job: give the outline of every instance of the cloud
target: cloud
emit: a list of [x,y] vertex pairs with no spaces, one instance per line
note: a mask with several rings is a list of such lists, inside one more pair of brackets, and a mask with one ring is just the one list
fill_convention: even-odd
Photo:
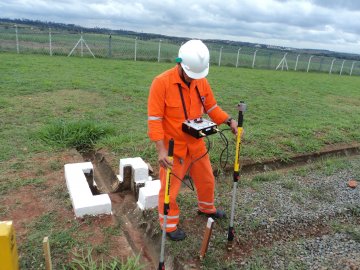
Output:
[[355,11],[354,10],[360,11],[360,2],[356,0],[315,0],[313,1],[312,1],[315,5],[338,10],[339,9],[343,9]]
[[298,47],[303,46],[322,49],[337,50],[353,53],[360,53],[359,43],[360,39],[360,1],[308,0],[232,0],[225,1],[215,0],[199,0],[195,1],[185,0],[140,0],[136,1],[110,0],[99,1],[95,0],[82,1],[62,0],[58,1],[32,0],[0,1],[1,17],[35,19],[67,23],[73,23],[89,27],[100,27],[116,29],[124,29],[178,36],[201,38],[228,39],[236,41],[248,41],[260,43]]

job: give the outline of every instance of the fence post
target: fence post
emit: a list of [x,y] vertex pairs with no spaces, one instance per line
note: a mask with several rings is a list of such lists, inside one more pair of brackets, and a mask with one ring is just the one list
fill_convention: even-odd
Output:
[[336,58],[334,58],[331,63],[330,70],[329,69],[329,74],[331,74],[334,62],[336,61]]
[[236,65],[236,69],[238,67],[239,57],[240,52],[241,48],[241,46],[238,50],[237,54]]
[[221,59],[223,46],[222,45],[219,52],[219,57],[218,64],[219,68],[221,65]]
[[355,61],[353,61],[350,72],[350,77],[352,75],[353,67],[354,67]]
[[82,37],[83,32],[81,30],[81,39],[79,40],[81,40],[80,44],[81,50],[81,57],[83,57],[83,35]]
[[137,37],[135,37],[134,52],[134,61],[138,60],[137,59]]
[[49,28],[49,53],[51,57],[52,55],[52,39],[51,32],[51,28]]
[[15,23],[15,27],[16,41],[16,46],[17,52],[19,55],[19,47],[18,32],[17,26]]
[[161,40],[162,42],[161,38],[159,41],[158,52],[158,62],[160,62],[161,47]]
[[112,35],[110,32],[108,43],[108,57],[111,58],[112,56]]
[[340,72],[340,77],[342,75],[343,67],[346,60],[343,60]]
[[255,64],[256,54],[258,50],[255,50],[253,57],[252,69],[253,67],[254,69]]
[[311,60],[313,58],[312,54],[309,58],[308,62],[307,71],[308,73],[309,71]]
[[298,54],[296,60],[295,66],[294,70],[296,71],[297,70],[298,60],[300,56],[300,54]]

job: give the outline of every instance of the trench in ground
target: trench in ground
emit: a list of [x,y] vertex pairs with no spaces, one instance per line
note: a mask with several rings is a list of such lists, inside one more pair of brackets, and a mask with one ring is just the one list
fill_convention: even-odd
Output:
[[[85,152],[79,151],[85,161],[89,161],[93,164],[93,169],[89,174],[85,174],[89,186],[93,194],[93,195],[104,194],[108,194],[110,198],[112,206],[112,213],[115,218],[117,224],[116,225],[120,227],[125,236],[127,241],[133,252],[134,253],[129,255],[140,255],[140,263],[146,266],[146,269],[154,269],[158,262],[158,256],[160,248],[158,244],[161,240],[155,241],[145,234],[143,230],[139,228],[138,224],[142,219],[142,212],[137,207],[137,203],[136,194],[131,189],[130,183],[126,182],[120,183],[116,175],[107,161],[104,155],[101,153],[89,150]],[[131,179],[131,170],[124,170],[124,178]]]
[[[94,169],[91,174],[86,175],[88,180],[89,185],[94,195],[104,193],[109,194],[112,204],[112,208],[113,214],[118,224],[126,236],[129,245],[132,249],[135,255],[140,255],[141,263],[152,269],[157,267],[159,259],[160,250],[161,232],[159,228],[154,228],[158,220],[147,220],[146,210],[143,212],[137,208],[136,201],[136,196],[129,185],[120,185],[117,177],[103,154],[92,151],[82,152],[83,160],[92,162]],[[295,156],[289,161],[279,160],[271,160],[260,162],[245,162],[242,166],[241,172],[245,174],[250,174],[273,170],[285,169],[297,166],[305,165],[323,158],[337,156],[337,157],[358,155],[360,152],[360,144],[342,147],[333,147],[330,149],[315,153]],[[272,239],[265,239],[263,231],[258,230],[251,233],[251,237],[242,238],[240,237],[234,240],[232,252],[228,253],[228,258],[236,257],[237,260],[250,256],[253,250],[261,246],[270,246],[275,242],[286,237],[282,231],[275,231]],[[309,237],[320,236],[328,233],[330,229],[327,224],[317,223],[319,224],[308,224],[300,228],[291,228],[293,235],[292,240],[302,237]],[[187,265],[187,263],[180,258],[173,258],[167,254],[165,260],[171,262],[170,269],[193,269]],[[200,260],[195,256],[191,263],[195,268],[200,266]],[[97,187],[92,185],[94,179]],[[198,235],[202,235],[201,231]],[[128,178],[132,176],[127,175]]]

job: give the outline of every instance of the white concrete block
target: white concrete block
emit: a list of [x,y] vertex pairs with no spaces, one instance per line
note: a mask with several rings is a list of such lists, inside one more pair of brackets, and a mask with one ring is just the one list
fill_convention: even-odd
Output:
[[84,173],[89,173],[93,168],[91,162],[85,162],[83,163],[76,163],[68,164],[64,165],[66,182],[76,217],[81,217],[85,215],[111,214],[111,202],[109,196],[106,194],[97,195],[93,195],[88,184]]
[[124,159],[120,159],[119,166],[119,175],[121,178],[124,174],[124,167],[127,166],[131,165],[131,162],[133,158],[126,158]]
[[160,180],[155,180],[151,181],[147,181],[145,184],[145,188],[146,187],[152,192],[156,192],[158,193],[160,189],[161,185],[161,184]]
[[119,174],[121,178],[124,174],[124,167],[129,165],[133,168],[132,169],[133,176],[135,183],[141,182],[140,183],[146,182],[149,176],[148,173],[148,167],[146,163],[139,157],[134,157],[136,158],[132,158],[120,159],[119,170]]
[[107,214],[111,214],[111,202],[109,197],[108,194],[102,194],[100,195],[92,196],[92,198],[90,199],[78,201],[76,207],[74,207],[75,214],[77,217],[81,217],[85,215],[94,215]]
[[141,210],[144,210],[154,208],[158,206],[158,195],[161,187],[160,180],[152,180],[154,181],[149,181],[145,182],[145,186],[139,189],[139,196],[137,204]]

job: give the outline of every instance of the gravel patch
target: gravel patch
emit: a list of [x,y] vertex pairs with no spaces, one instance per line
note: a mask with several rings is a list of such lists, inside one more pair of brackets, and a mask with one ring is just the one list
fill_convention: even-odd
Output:
[[360,187],[352,188],[348,187],[348,180],[359,177],[360,163],[360,158],[356,158],[349,161],[348,166],[329,175],[325,172],[325,168],[316,169],[303,173],[288,173],[273,180],[259,182],[239,189],[235,217],[235,222],[240,239],[245,243],[251,243],[253,248],[250,257],[244,258],[240,268],[253,269],[360,269]]
[[288,243],[278,243],[271,248],[271,250],[263,250],[252,256],[242,263],[244,269],[352,269],[350,270],[359,269],[360,265],[360,243],[354,240],[346,234],[338,233],[332,235],[322,235],[324,236]]
[[313,224],[327,224],[336,217],[349,218],[358,213],[360,216],[360,187],[353,189],[347,186],[348,181],[353,178],[355,172],[351,169],[341,171],[330,176],[326,176],[318,172],[312,172],[306,176],[287,176],[276,181],[262,183],[257,187],[255,191],[250,188],[240,190],[238,197],[235,220],[239,226],[243,228],[264,230],[269,233],[273,233],[279,231],[287,231],[292,232]]

